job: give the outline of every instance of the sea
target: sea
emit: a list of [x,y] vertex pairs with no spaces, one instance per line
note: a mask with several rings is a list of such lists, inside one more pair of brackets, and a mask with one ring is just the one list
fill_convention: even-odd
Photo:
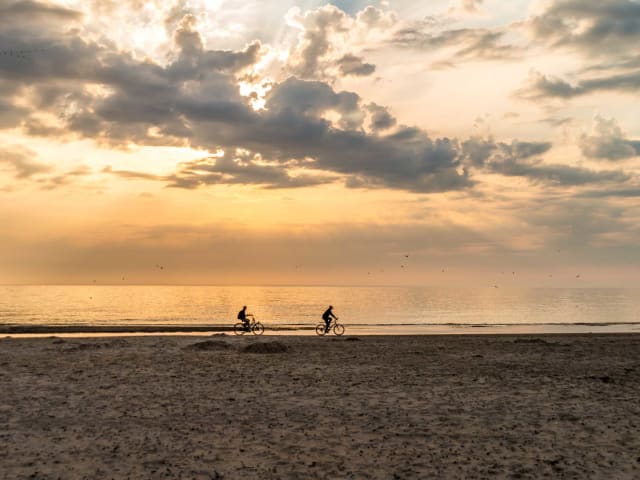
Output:
[[232,326],[236,321],[236,315],[243,305],[273,334],[315,334],[313,329],[321,320],[322,313],[330,304],[349,334],[431,334],[640,332],[640,288],[472,288],[336,286],[124,286],[99,285],[49,286],[0,286],[0,327],[44,325],[51,326],[204,326]]
[[79,285],[75,286],[0,286],[0,327],[45,325],[50,326],[125,326],[135,330],[135,326],[232,326],[236,321],[237,312],[245,305],[266,328],[266,333],[306,335],[313,334],[324,310],[330,305],[350,334],[431,334],[640,332],[640,288],[458,288],[383,286],[136,286]]

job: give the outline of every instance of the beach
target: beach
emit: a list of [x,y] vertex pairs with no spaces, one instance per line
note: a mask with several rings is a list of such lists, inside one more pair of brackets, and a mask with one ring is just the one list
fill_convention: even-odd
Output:
[[0,478],[72,479],[129,478],[240,479],[360,478],[383,479],[443,478],[640,478],[640,335],[482,335],[318,337],[290,336],[237,337],[218,333],[210,336],[165,336],[0,338]]

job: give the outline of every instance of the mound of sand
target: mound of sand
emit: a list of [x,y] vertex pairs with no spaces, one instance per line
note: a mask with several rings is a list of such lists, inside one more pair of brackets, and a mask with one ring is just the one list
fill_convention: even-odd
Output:
[[253,353],[268,354],[283,353],[288,351],[288,347],[284,344],[275,340],[270,342],[260,342],[252,343],[246,346],[243,350],[244,353]]
[[226,350],[230,348],[230,345],[223,341],[217,340],[205,340],[207,341],[198,342],[190,345],[184,348],[191,350],[204,351],[209,351]]

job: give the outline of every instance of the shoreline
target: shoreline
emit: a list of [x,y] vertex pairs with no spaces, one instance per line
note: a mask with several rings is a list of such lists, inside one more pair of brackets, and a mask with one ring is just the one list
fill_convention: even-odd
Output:
[[[372,336],[419,335],[489,335],[493,334],[510,335],[585,334],[628,334],[640,333],[640,322],[606,322],[592,323],[576,322],[563,324],[551,323],[507,324],[462,324],[444,323],[422,324],[345,324],[348,334]],[[91,336],[107,336],[111,334],[128,335],[190,335],[222,333],[233,333],[233,325],[173,324],[128,324],[97,325],[83,324],[0,324],[0,338],[8,336],[24,336],[65,335],[78,336],[85,333]],[[315,325],[301,324],[265,324],[265,335],[315,335]]]

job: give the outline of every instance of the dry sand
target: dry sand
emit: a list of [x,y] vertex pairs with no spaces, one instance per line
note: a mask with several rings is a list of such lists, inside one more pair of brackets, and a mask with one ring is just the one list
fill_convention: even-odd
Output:
[[[249,479],[360,478],[390,479],[435,478],[640,478],[640,335],[569,336],[438,336],[334,338],[288,337],[145,337],[74,339],[0,339],[0,478],[76,479],[143,478]],[[248,344],[276,341],[281,345],[252,346],[253,353],[244,352]]]

